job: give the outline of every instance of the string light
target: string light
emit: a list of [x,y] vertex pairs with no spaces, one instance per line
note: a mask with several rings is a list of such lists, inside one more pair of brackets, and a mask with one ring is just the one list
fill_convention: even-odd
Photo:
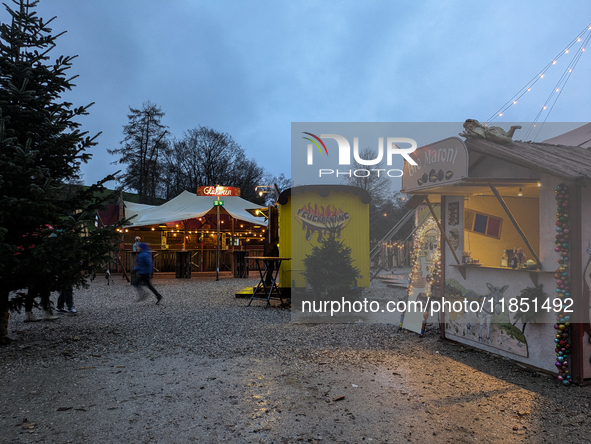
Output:
[[438,234],[433,242],[434,248],[430,255],[432,260],[431,264],[433,268],[426,276],[426,296],[431,297],[431,287],[433,282],[440,276],[441,268],[441,252],[440,233],[438,229],[438,226],[432,216],[431,216],[415,231],[413,243],[413,258],[410,279],[410,284],[407,291],[410,293],[413,286],[413,275],[421,270],[420,251],[421,244],[425,241],[426,234],[430,231],[434,231]]
[[[532,87],[540,80],[545,78],[545,74],[550,67],[558,64],[558,59],[564,55],[569,53],[573,45],[582,42],[581,50],[577,52],[574,58],[569,65],[556,86],[554,88],[550,96],[534,121],[535,122],[540,118],[541,112],[551,105],[550,112],[557,100],[559,94],[553,99],[553,95],[560,92],[568,80],[568,74],[572,73],[573,68],[577,63],[582,53],[585,52],[585,47],[591,37],[591,33],[587,32],[591,30],[591,25],[588,25],[584,30],[580,32],[578,36],[569,43],[566,48],[555,57],[534,77],[496,112],[484,123],[490,122],[498,117],[502,117],[507,109],[517,104],[517,101],[525,94],[531,91]],[[525,138],[526,138],[531,130],[531,126]]]
[[[546,114],[545,118],[536,133],[532,138],[534,141],[547,120],[561,93],[561,91],[566,85],[574,68],[577,64],[584,51],[584,46],[588,43],[591,38],[591,32],[585,38],[582,44],[582,51],[577,52],[556,84],[553,90],[547,99],[543,107],[534,120],[534,123],[540,119],[541,113],[547,109],[547,106],[551,106],[549,110]],[[524,137],[528,138],[532,132],[535,125],[531,125]]]

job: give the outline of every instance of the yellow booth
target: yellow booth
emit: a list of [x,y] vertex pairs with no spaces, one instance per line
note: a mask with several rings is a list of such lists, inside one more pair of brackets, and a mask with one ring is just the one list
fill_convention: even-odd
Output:
[[284,289],[291,288],[306,288],[307,284],[303,273],[305,269],[303,261],[311,253],[314,246],[320,246],[332,230],[338,239],[351,249],[352,264],[361,271],[357,277],[357,287],[369,287],[370,279],[369,204],[372,198],[367,191],[357,187],[342,185],[307,185],[288,189],[282,192],[278,198],[279,210],[278,220],[279,230],[279,256],[292,258],[282,264],[279,274],[280,287]]

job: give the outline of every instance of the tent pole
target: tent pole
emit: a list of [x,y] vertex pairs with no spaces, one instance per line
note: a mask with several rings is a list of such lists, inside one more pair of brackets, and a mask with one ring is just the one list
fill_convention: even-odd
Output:
[[231,218],[231,255],[232,259],[231,264],[231,270],[234,277],[236,272],[235,268],[234,251],[235,246],[234,248],[235,225],[235,221],[234,217],[230,216]]
[[[219,270],[220,248],[220,205],[216,205],[217,211],[217,240],[216,245],[217,243],[216,254],[216,281],[219,281]],[[219,201],[219,197],[218,195],[218,199]]]

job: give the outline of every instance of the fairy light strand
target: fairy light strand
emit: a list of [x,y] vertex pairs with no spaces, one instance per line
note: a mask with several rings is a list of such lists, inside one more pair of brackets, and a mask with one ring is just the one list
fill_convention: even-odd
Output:
[[[591,24],[589,24],[577,36],[540,71],[500,108],[485,122],[488,123],[503,115],[509,108],[517,104],[522,97],[528,92],[530,92],[535,84],[540,80],[544,78],[547,71],[553,66],[558,64],[558,60],[567,54],[570,54],[572,47],[581,42],[581,50],[577,51],[575,58],[577,62],[582,54],[585,50],[585,47],[589,40],[590,32],[588,36],[584,37],[591,29]],[[575,64],[577,63],[575,62],[568,74],[570,75]],[[572,61],[569,65],[569,68],[572,64]],[[542,111],[545,110],[542,106]]]
[[[546,122],[550,114],[557,102],[571,75],[585,50],[591,38],[591,32],[582,43],[580,48],[563,73],[536,117],[528,129],[524,138],[526,140],[536,127],[538,128],[535,135],[531,138],[535,140],[539,134],[543,126]],[[547,110],[545,117],[541,124],[542,125],[537,125],[541,115]]]

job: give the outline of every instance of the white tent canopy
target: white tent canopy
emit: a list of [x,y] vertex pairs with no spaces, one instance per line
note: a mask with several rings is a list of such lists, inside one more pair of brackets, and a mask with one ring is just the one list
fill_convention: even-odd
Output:
[[545,143],[556,145],[575,146],[586,148],[591,148],[591,123],[588,123],[573,130],[552,138],[542,141]]
[[152,205],[142,204],[124,201],[125,210],[125,214],[128,218],[135,215],[131,222],[134,223],[142,217],[146,212],[150,211],[157,207]]
[[[197,218],[202,217],[214,207],[213,201],[217,198],[210,196],[199,196],[184,190],[180,195],[169,201],[159,206],[154,206],[124,202],[126,207],[125,214],[126,218],[136,215],[131,221],[131,227],[135,227],[160,224]],[[225,196],[220,198],[224,203],[222,208],[234,218],[243,221],[260,225],[266,225],[263,218],[256,218],[245,210],[250,209],[257,208],[257,205],[239,197],[233,196]]]

